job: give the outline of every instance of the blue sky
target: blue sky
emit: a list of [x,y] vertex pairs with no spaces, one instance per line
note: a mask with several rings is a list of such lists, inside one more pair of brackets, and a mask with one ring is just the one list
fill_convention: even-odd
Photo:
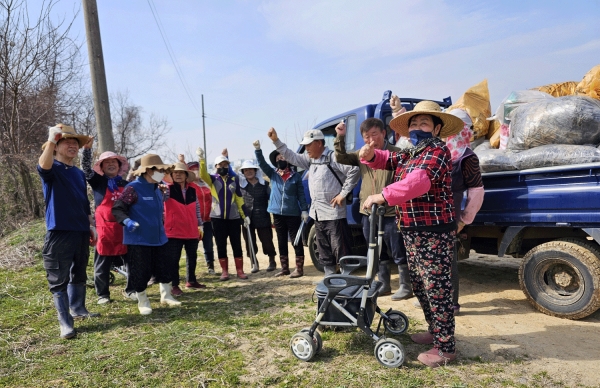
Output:
[[[252,141],[259,139],[267,152],[274,148],[265,134],[272,125],[288,144],[296,147],[304,131],[328,117],[370,103],[377,103],[386,89],[402,97],[441,99],[450,95],[455,102],[468,87],[488,78],[493,112],[509,92],[557,82],[580,81],[586,72],[600,62],[600,0],[574,1],[418,1],[382,0],[375,2],[348,0],[311,1],[234,1],[154,0],[157,11],[192,94],[199,107],[202,93],[205,99],[207,150],[209,162],[226,146],[232,159],[253,158]],[[168,142],[172,150],[189,154],[202,143],[202,119],[185,92],[170,59],[147,0],[99,0],[98,5],[109,92],[129,91],[132,101],[146,110],[167,118],[172,128]],[[62,0],[55,9],[57,17],[69,15],[80,8],[80,1]],[[73,34],[84,43],[85,35],[82,11],[74,24]],[[40,0],[27,0],[30,11],[39,6]],[[83,55],[87,60],[87,46],[82,44]]]

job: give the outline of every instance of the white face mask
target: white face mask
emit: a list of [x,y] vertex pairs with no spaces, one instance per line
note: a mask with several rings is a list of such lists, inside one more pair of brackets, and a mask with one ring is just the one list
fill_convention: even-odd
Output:
[[152,178],[155,182],[160,183],[165,175],[166,174],[156,171],[155,170],[151,176],[151,180]]

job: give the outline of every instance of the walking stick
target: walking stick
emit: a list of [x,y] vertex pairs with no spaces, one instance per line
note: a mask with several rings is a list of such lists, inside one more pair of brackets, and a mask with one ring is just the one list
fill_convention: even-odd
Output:
[[251,253],[252,267],[251,273],[255,273],[259,271],[258,261],[257,260],[254,248],[254,244],[252,238],[251,230],[250,229],[250,225],[246,225],[245,227],[247,232],[248,239],[248,243],[250,250]]

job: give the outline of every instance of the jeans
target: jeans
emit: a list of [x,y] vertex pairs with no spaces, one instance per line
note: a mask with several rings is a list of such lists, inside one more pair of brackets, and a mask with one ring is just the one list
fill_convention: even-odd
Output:
[[[395,217],[383,217],[383,224],[384,233],[383,238],[383,245],[381,248],[381,252],[380,261],[383,262],[388,261],[392,258],[396,265],[405,264],[407,263],[405,247],[401,232],[397,228]],[[368,216],[363,215],[362,220],[363,233],[367,242],[368,242],[370,230],[370,221]]]

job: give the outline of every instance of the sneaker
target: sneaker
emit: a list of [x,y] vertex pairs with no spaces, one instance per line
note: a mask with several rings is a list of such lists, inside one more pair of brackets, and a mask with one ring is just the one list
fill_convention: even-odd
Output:
[[214,268],[209,268],[208,270],[208,274],[211,275],[215,275],[215,271]]
[[110,299],[107,297],[102,297],[98,298],[97,304],[101,305],[105,304],[110,303]]
[[173,286],[171,292],[172,295],[175,296],[179,296],[183,294],[182,290],[178,287],[180,286]]
[[127,300],[138,301],[137,294],[136,292],[128,293],[124,290],[122,292],[123,297]]
[[147,287],[153,286],[151,285],[155,284],[155,278],[153,275],[148,282],[147,285]]
[[199,282],[195,281],[193,282],[186,282],[185,288],[188,289],[202,289],[206,288],[206,285],[198,283]]

